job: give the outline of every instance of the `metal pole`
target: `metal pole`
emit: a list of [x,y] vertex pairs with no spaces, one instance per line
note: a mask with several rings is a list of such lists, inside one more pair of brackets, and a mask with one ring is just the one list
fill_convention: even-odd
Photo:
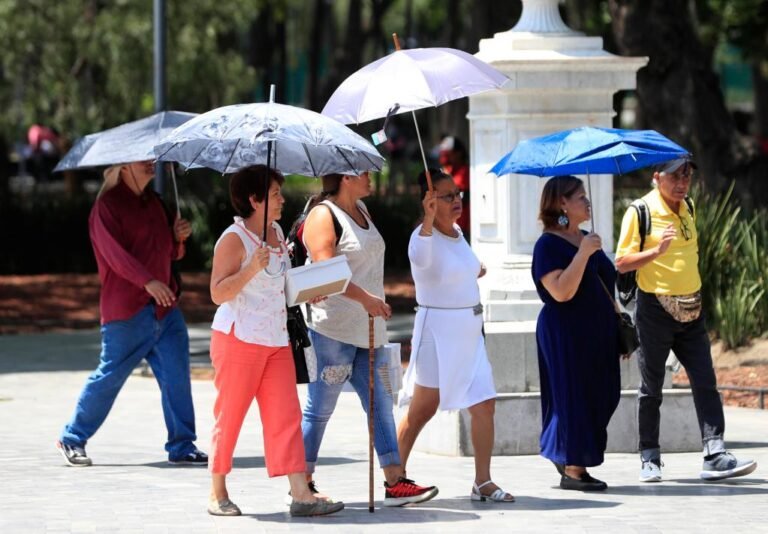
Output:
[[[154,94],[155,112],[161,112],[166,110],[166,75],[166,4],[165,0],[154,0],[153,8],[154,30]],[[155,173],[154,186],[156,192],[162,196],[165,188],[165,174],[163,165],[156,165]]]

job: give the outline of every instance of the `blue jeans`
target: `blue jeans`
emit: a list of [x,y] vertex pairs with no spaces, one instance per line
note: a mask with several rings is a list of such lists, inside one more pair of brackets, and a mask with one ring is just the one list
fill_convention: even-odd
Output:
[[160,321],[155,317],[154,306],[150,304],[128,320],[112,321],[101,326],[102,344],[99,366],[88,378],[79,398],[71,421],[65,426],[60,439],[65,444],[84,447],[89,438],[93,436],[104,422],[120,390],[129,376],[142,359],[147,360],[158,382],[161,393],[161,400],[168,437],[165,447],[171,460],[176,460],[195,450],[195,419],[191,394],[188,332],[179,308],[174,308]]
[[[367,348],[361,348],[331,339],[312,330],[308,331],[317,356],[318,379],[308,385],[308,398],[302,420],[302,429],[308,473],[314,472],[319,450],[327,424],[333,412],[345,382],[349,381],[359,397],[364,410],[368,413],[369,392],[369,352]],[[386,353],[379,348],[375,350],[374,365],[378,372],[374,372],[374,412],[373,416],[374,444],[381,467],[401,464],[398,448],[396,428],[393,415],[393,398]]]

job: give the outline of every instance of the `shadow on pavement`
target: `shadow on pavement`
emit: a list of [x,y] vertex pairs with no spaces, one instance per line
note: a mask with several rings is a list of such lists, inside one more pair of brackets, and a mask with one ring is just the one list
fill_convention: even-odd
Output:
[[372,524],[380,524],[445,522],[474,521],[480,519],[480,515],[470,512],[460,512],[454,510],[427,508],[423,505],[412,507],[384,508],[378,502],[374,513],[368,512],[368,503],[347,503],[344,510],[336,514],[318,517],[292,517],[287,511],[283,513],[259,514],[243,514],[261,521],[279,523],[306,524],[334,524],[338,525],[349,524],[361,525]]
[[736,480],[713,482],[704,482],[699,479],[686,479],[666,480],[661,483],[645,484],[633,486],[613,486],[608,488],[606,494],[645,496],[643,495],[666,496],[728,496],[751,495],[768,495],[768,489],[757,487],[766,483],[765,479],[744,478]]
[[[201,466],[179,465],[171,464],[166,461],[156,461],[158,462],[136,463],[94,463],[93,467],[149,467],[163,469],[198,469],[203,467]],[[266,468],[265,461],[263,456],[253,456],[251,457],[235,457],[233,461],[233,468],[238,469],[261,468]],[[366,461],[347,457],[323,457],[321,465],[341,465],[355,463],[361,463]]]
[[521,510],[558,510],[600,508],[611,508],[619,505],[619,502],[578,499],[576,492],[569,492],[568,497],[558,498],[544,498],[515,495],[515,503],[499,503],[470,501],[469,497],[438,498],[418,506],[422,507],[448,508],[452,510],[471,510],[494,511],[499,512]]
[[762,442],[740,441],[728,441],[727,444],[729,449],[740,449],[759,448],[763,448],[768,447],[768,442]]

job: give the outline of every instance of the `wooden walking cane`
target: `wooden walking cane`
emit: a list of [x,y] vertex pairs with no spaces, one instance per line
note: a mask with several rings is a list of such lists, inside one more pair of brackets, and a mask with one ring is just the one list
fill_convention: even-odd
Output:
[[369,315],[369,376],[368,423],[369,449],[369,512],[374,513],[374,473],[373,460],[374,446],[373,431],[374,389],[374,362],[375,358],[374,339],[374,317]]

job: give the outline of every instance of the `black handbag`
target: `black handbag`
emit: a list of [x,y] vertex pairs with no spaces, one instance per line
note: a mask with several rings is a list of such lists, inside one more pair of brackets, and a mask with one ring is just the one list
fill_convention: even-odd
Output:
[[613,304],[617,316],[618,324],[618,337],[617,341],[618,347],[618,351],[621,356],[631,356],[640,345],[636,328],[629,314],[621,311],[613,296],[611,295],[603,281],[599,279],[607,295]]
[[299,305],[291,307],[287,307],[287,329],[289,337],[289,342],[292,350],[296,373],[297,384],[305,384],[314,381],[316,374],[316,359],[308,333],[308,329]]

